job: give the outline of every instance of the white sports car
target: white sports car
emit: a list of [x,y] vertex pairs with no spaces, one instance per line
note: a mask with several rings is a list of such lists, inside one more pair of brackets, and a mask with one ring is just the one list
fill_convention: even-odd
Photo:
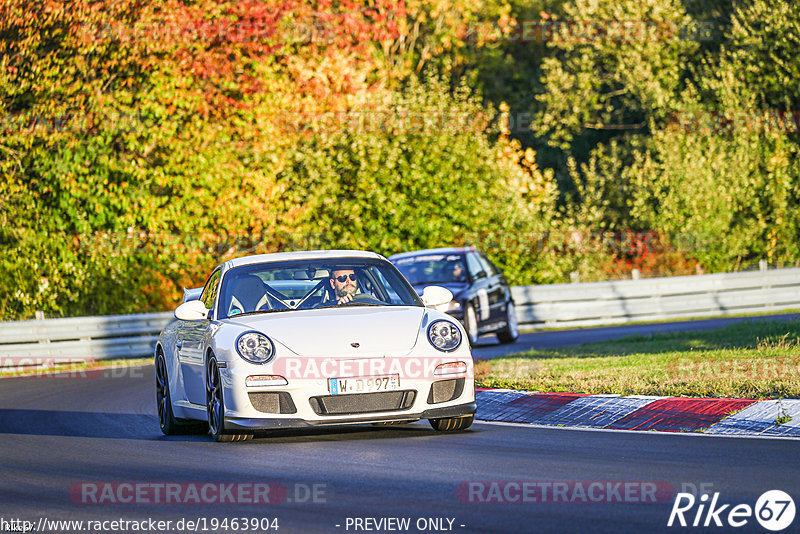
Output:
[[156,398],[161,429],[166,435],[205,429],[218,441],[245,440],[256,430],[323,425],[408,422],[427,418],[437,431],[456,431],[470,427],[476,410],[472,356],[461,324],[443,312],[453,295],[445,287],[427,287],[421,298],[391,263],[378,254],[359,251],[314,251],[269,254],[239,258],[223,263],[212,272],[201,292],[190,290],[175,312],[176,319],[160,333],[155,350]]

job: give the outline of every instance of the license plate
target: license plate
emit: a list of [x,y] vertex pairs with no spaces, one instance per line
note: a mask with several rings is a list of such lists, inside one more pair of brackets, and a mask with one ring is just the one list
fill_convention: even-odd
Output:
[[329,392],[333,395],[342,394],[365,393],[400,390],[399,375],[395,374],[394,375],[366,377],[332,378],[328,379]]

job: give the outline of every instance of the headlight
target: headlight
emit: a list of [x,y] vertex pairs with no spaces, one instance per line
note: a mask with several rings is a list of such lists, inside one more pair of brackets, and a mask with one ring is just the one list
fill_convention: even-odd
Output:
[[456,325],[449,321],[445,320],[437,320],[432,322],[428,329],[428,338],[430,343],[436,348],[442,351],[447,352],[454,350],[460,345],[462,340],[460,331]]
[[275,352],[274,345],[270,339],[266,336],[257,332],[246,332],[238,337],[236,344],[237,350],[241,357],[252,363],[261,364],[268,363],[273,357]]

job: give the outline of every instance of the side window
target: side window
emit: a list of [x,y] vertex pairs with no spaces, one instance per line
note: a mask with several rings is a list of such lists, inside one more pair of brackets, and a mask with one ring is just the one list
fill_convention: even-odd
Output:
[[200,298],[204,305],[208,309],[212,309],[219,289],[219,279],[222,271],[218,269],[210,276],[204,288]]
[[493,276],[497,274],[498,270],[494,266],[483,254],[478,254],[478,258],[483,268],[487,274],[487,276]]
[[467,266],[470,274],[474,279],[478,273],[484,270],[475,254],[470,253],[466,255],[467,261]]
[[[383,287],[390,300],[388,301],[394,304],[403,304],[402,300],[392,286],[386,279],[381,271],[377,269],[374,269],[374,272],[379,282]],[[380,295],[380,292],[377,293]]]

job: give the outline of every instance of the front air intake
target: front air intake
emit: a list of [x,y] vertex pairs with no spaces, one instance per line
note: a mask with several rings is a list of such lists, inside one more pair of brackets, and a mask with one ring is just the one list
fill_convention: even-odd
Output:
[[372,393],[318,396],[309,399],[311,406],[318,415],[342,415],[359,414],[405,410],[412,407],[417,391],[411,390],[396,391]]
[[287,392],[248,392],[249,399],[254,408],[262,413],[279,414],[293,414],[297,412],[296,408],[292,400],[291,395]]
[[463,392],[465,380],[464,378],[460,378],[456,379],[453,379],[437,381],[433,383],[427,400],[428,404],[436,404],[446,402],[458,398]]

